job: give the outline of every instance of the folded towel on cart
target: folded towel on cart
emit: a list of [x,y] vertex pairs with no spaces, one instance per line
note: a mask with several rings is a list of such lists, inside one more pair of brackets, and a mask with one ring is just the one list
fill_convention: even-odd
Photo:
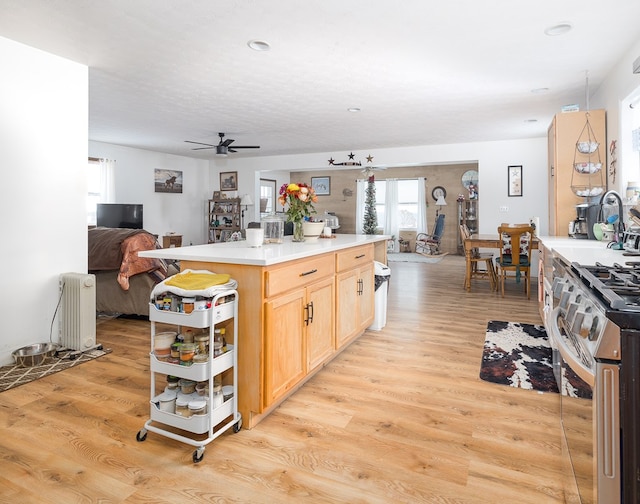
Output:
[[237,282],[229,277],[231,275],[214,273],[206,270],[193,270],[187,269],[182,272],[172,276],[157,284],[153,289],[151,293],[152,301],[157,295],[168,292],[183,296],[192,296],[197,295],[210,298],[223,291],[230,290],[235,290],[237,287]]

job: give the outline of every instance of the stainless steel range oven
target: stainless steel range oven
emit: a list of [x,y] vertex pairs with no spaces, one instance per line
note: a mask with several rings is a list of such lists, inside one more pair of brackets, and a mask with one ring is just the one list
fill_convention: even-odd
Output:
[[554,355],[554,370],[561,395],[561,413],[563,453],[569,479],[565,487],[566,501],[584,504],[640,503],[640,267],[567,264],[555,258],[553,288],[554,308],[547,324]]

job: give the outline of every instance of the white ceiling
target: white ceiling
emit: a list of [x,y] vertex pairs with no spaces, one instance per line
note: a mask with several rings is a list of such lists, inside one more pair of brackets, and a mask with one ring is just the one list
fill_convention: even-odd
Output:
[[[576,103],[586,110],[587,70],[591,95],[621,56],[639,39],[640,2],[636,0],[447,0],[27,0],[0,0],[0,35],[90,66],[90,140],[195,157],[212,158],[215,150],[193,151],[187,140],[216,144],[221,131],[241,145],[262,145],[260,150],[239,151],[235,156],[246,156],[362,150],[392,147],[542,137],[552,117],[564,105]],[[546,27],[568,21],[574,26],[568,34],[552,37],[543,34]],[[272,46],[270,52],[254,52],[246,44],[251,39],[265,40]],[[531,93],[535,88],[549,88],[546,94]],[[360,107],[360,113],[348,113],[348,107]]]

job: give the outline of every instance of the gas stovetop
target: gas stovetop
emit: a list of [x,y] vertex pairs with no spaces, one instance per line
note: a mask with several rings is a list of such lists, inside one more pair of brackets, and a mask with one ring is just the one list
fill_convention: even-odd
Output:
[[615,320],[618,325],[640,329],[640,262],[635,264],[606,266],[599,263],[592,265],[581,265],[577,263],[572,263],[571,267],[574,273],[578,275],[584,284],[588,287],[590,292],[602,302],[607,313],[607,317]]

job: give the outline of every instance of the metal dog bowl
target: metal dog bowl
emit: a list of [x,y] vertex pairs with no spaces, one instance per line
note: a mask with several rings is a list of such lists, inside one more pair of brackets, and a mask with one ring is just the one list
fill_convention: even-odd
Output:
[[31,367],[40,365],[45,361],[47,357],[52,356],[58,348],[58,346],[52,343],[40,343],[36,344],[30,345],[15,350],[12,354],[16,364],[23,367]]

